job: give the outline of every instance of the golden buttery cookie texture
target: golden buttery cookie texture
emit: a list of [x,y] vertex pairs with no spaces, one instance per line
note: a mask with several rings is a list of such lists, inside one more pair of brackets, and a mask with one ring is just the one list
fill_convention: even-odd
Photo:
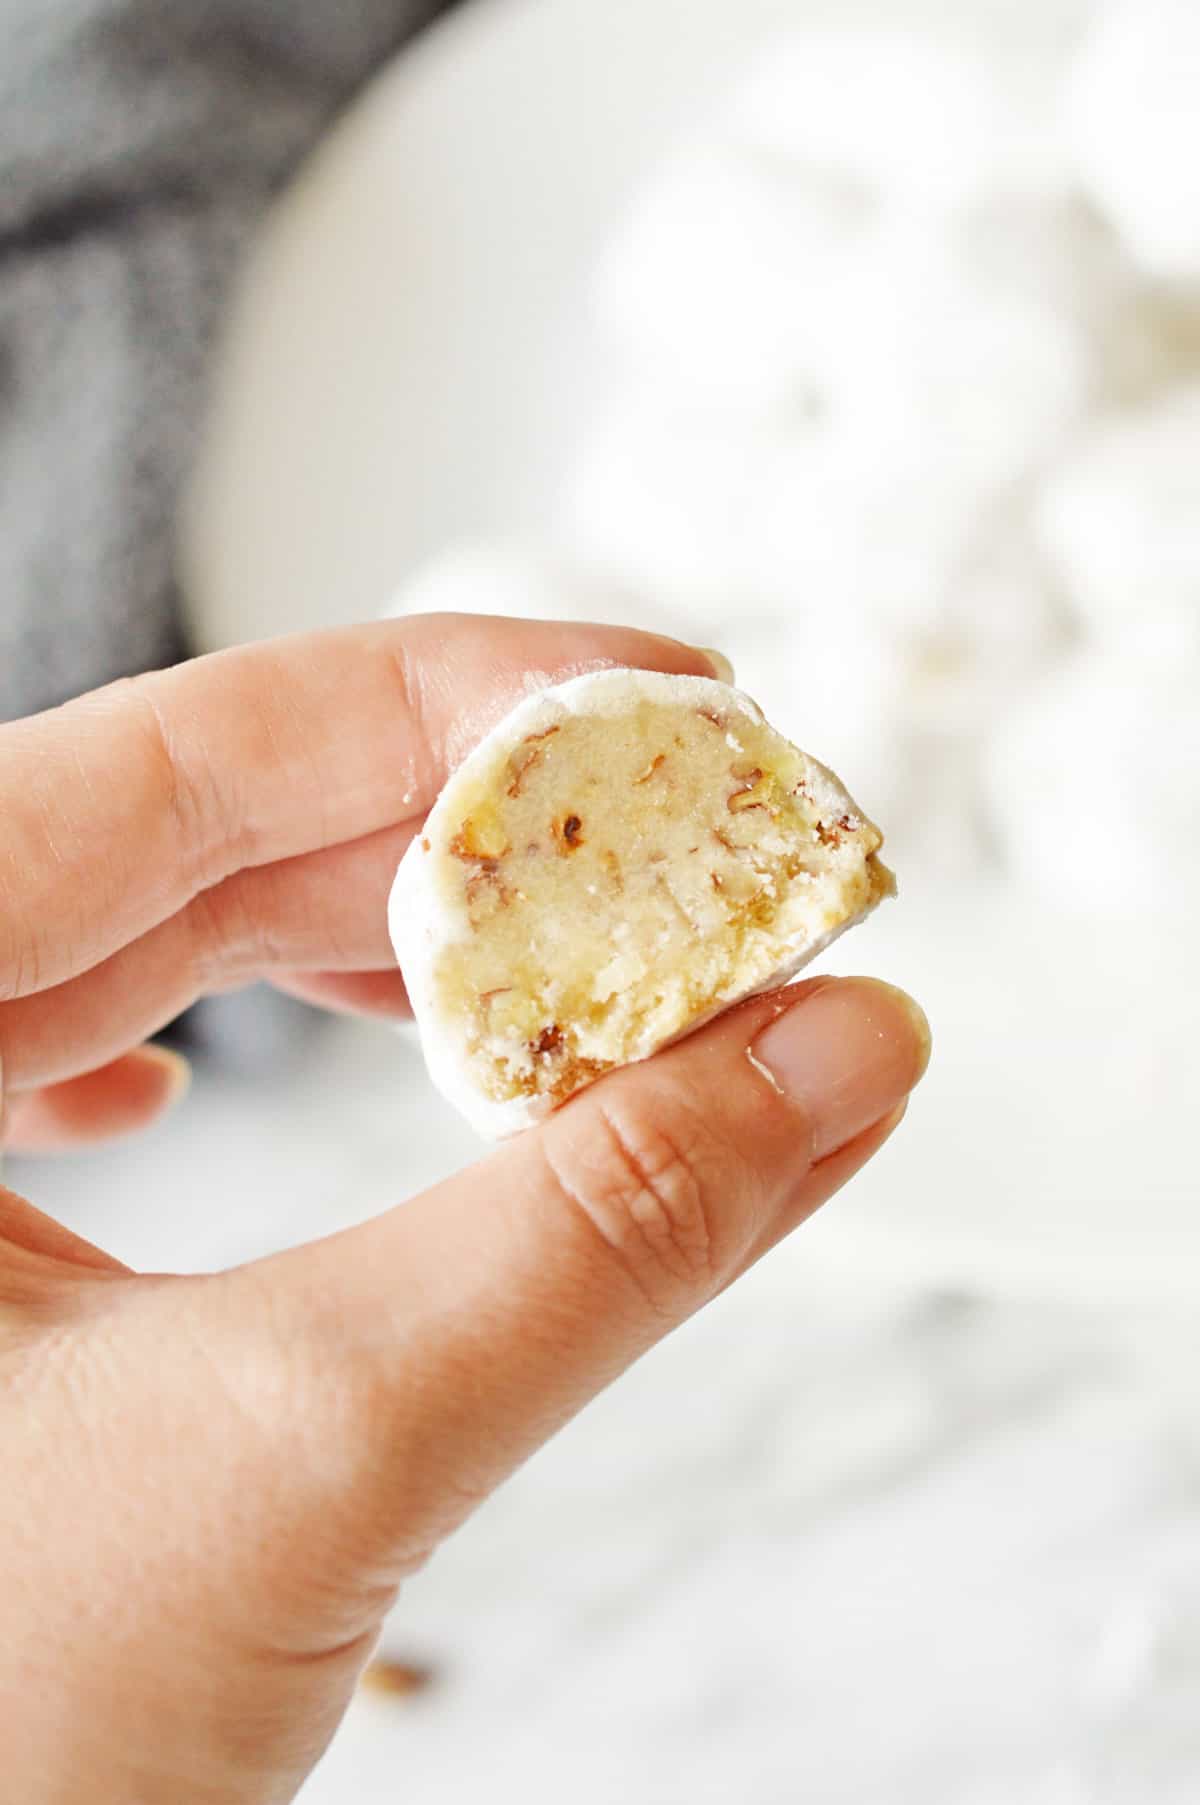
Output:
[[742,998],[785,981],[896,888],[878,854],[883,839],[833,774],[772,729],[749,697],[716,680],[611,669],[578,678],[525,699],[489,734],[453,775],[399,867],[388,918],[434,1082],[482,1133],[499,1137],[523,1128],[614,1067],[640,1060]]

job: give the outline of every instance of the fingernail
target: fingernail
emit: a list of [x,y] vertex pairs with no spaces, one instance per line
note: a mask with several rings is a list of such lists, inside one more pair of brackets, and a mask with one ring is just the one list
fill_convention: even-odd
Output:
[[812,1126],[814,1160],[829,1156],[897,1108],[919,1082],[929,1062],[932,1036],[923,1010],[901,990],[876,980],[856,978],[835,981],[809,992],[761,1032],[750,1049],[750,1057],[782,1093],[802,1107]]
[[718,680],[730,685],[734,684],[736,680],[733,665],[725,655],[716,649],[706,648],[695,648],[702,656],[708,660],[714,675]]
[[167,1106],[172,1106],[179,1102],[190,1088],[192,1077],[192,1068],[189,1061],[182,1055],[169,1048],[155,1044],[147,1044],[136,1049],[136,1057],[147,1065],[158,1067],[165,1081],[167,1096]]

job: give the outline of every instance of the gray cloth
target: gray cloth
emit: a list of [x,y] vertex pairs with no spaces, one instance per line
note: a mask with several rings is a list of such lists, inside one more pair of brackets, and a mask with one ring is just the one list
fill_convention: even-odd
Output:
[[[174,517],[202,416],[210,351],[232,276],[270,197],[353,92],[415,28],[445,8],[450,0],[0,0],[0,721],[35,711],[123,675],[171,663],[187,652],[173,576]],[[306,1010],[290,998],[260,989],[241,997],[208,998],[175,1030],[187,1046],[243,1073],[300,1053]]]
[[173,661],[186,651],[172,575],[173,519],[202,413],[208,355],[233,271],[270,197],[351,94],[416,27],[444,8],[448,0],[0,0],[0,720],[33,711],[108,680]]

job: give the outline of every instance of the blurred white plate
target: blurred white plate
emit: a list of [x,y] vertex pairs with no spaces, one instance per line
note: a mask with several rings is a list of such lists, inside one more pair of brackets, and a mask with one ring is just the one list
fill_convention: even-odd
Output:
[[253,261],[232,326],[210,431],[184,533],[185,580],[203,645],[375,614],[409,568],[451,538],[528,523],[555,459],[571,440],[592,376],[577,295],[600,233],[655,152],[718,75],[724,55],[754,26],[788,14],[788,0],[738,0],[737,6],[637,0],[496,0],[455,13],[388,71],[329,141],[276,214]]
[[802,20],[936,19],[944,29],[1016,39],[1069,29],[1092,0],[611,0],[476,0],[448,17],[385,73],[324,145],[275,213],[251,262],[230,326],[208,437],[183,527],[183,574],[200,643],[209,646],[376,613],[411,569],[450,540],[539,529],[551,481],[605,377],[581,297],[598,249],[648,168],[762,42]]
[[[372,614],[415,564],[453,538],[537,530],[552,476],[602,378],[580,296],[597,247],[644,169],[715,91],[733,60],[778,26],[821,10],[846,20],[843,0],[487,0],[453,16],[376,84],[279,207],[251,266],[231,325],[208,442],[185,521],[185,570],[198,636],[206,646]],[[902,1134],[873,1171],[809,1231],[809,1256],[855,1277],[867,1270],[940,1281],[1041,1283],[1083,1292],[1187,1290],[1194,1285],[1200,1202],[1187,1129],[1198,1073],[1167,932],[1125,956],[1113,931],[1039,913],[1015,896],[984,891],[946,895],[913,881],[837,961],[889,973],[927,1001],[938,1042],[934,1066]],[[999,30],[1068,28],[1087,0],[910,0],[902,17],[925,13]],[[899,8],[865,0],[852,10],[897,20]]]

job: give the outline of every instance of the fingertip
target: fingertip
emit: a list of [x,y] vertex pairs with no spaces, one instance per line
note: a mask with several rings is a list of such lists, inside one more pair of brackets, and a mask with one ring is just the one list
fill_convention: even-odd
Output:
[[143,1085],[146,1105],[156,1113],[172,1108],[181,1102],[191,1088],[193,1069],[189,1060],[173,1049],[157,1044],[147,1044],[126,1055],[123,1063],[129,1067],[127,1079],[132,1094]]
[[148,1127],[181,1101],[190,1086],[191,1068],[187,1060],[172,1050],[152,1044],[134,1049],[101,1069],[10,1099],[7,1144],[20,1152],[35,1153],[63,1151],[117,1139]]
[[776,1014],[752,1040],[747,1050],[751,1064],[786,1098],[800,1109],[811,1127],[813,1160],[821,1161],[899,1107],[920,1080],[930,1062],[931,1032],[923,1010],[904,992],[880,980],[865,978],[831,979],[809,989]]
[[858,977],[841,981],[856,986],[868,997],[873,993],[897,1016],[904,1016],[911,1030],[914,1055],[914,1071],[909,1090],[916,1088],[928,1069],[932,1053],[933,1038],[930,1021],[922,1005],[902,988],[878,977]]
[[728,685],[734,685],[736,681],[734,666],[724,654],[715,648],[696,648],[700,656],[706,660],[710,667],[714,678]]
[[638,630],[635,637],[653,655],[638,658],[636,662],[644,668],[662,670],[670,674],[707,677],[732,685],[735,681],[733,665],[727,657],[717,649],[696,646],[686,641]]

